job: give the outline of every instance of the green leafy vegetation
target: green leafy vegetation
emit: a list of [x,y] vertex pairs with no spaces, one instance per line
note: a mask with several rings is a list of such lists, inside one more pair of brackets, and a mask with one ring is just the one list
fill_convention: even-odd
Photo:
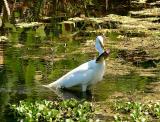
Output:
[[66,100],[58,102],[58,101],[37,100],[35,102],[25,101],[20,101],[19,105],[11,105],[10,107],[13,111],[14,117],[19,121],[44,121],[51,121],[49,122],[56,121],[67,121],[71,122],[74,121],[85,122],[91,120],[92,120],[93,116],[94,116],[93,112],[92,104],[88,102],[84,101],[78,101],[74,99],[69,99],[71,100]]
[[134,102],[125,102],[120,101],[116,102],[114,106],[114,110],[116,111],[116,115],[114,117],[115,121],[118,122],[126,121],[141,122],[151,121],[155,120],[159,120],[160,118],[160,102],[150,102],[146,103]]

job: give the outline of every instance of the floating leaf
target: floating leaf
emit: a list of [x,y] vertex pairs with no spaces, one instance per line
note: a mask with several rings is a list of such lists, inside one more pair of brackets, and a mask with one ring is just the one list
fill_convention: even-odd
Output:
[[5,28],[11,28],[13,32],[14,31],[15,33],[16,29],[15,26],[12,24],[8,22],[6,23],[4,23]]
[[43,25],[44,26],[40,26],[36,31],[36,35],[42,38],[43,40],[46,36],[44,29],[46,27]]

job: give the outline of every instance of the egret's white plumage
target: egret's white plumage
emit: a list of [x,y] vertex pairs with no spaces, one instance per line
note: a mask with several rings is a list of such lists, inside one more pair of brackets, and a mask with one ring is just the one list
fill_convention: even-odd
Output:
[[54,82],[43,86],[50,88],[69,88],[73,86],[80,85],[81,85],[83,93],[85,91],[86,91],[88,85],[94,84],[102,80],[105,70],[105,61],[104,59],[108,56],[109,52],[104,52],[103,45],[103,38],[102,36],[98,36],[96,39],[96,41],[95,46],[99,53],[99,57],[97,59],[93,60],[92,60],[81,65],[69,72]]
[[101,36],[97,36],[96,40],[95,47],[99,53],[99,55],[103,53],[104,52],[104,48],[103,37]]

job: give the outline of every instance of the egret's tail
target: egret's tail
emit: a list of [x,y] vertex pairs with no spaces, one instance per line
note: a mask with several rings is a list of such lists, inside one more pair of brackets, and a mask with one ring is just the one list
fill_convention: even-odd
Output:
[[51,90],[52,91],[56,92],[57,88],[54,86],[50,84],[46,84],[48,85],[42,85],[42,86]]
[[60,92],[61,94],[60,89],[58,89],[55,85],[57,84],[52,83],[51,84],[43,85],[42,86],[49,89],[55,93],[55,94],[61,98],[61,95]]
[[49,85],[41,85],[44,87],[49,88]]
[[55,88],[59,88],[57,87],[57,83],[55,82],[45,85],[42,85],[43,87],[55,89]]

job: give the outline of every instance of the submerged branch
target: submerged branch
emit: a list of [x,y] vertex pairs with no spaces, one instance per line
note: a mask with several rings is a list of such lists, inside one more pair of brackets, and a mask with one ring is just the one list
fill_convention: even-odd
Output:
[[9,6],[7,0],[3,0],[4,2],[5,7],[7,12],[7,15],[10,16],[11,14]]

